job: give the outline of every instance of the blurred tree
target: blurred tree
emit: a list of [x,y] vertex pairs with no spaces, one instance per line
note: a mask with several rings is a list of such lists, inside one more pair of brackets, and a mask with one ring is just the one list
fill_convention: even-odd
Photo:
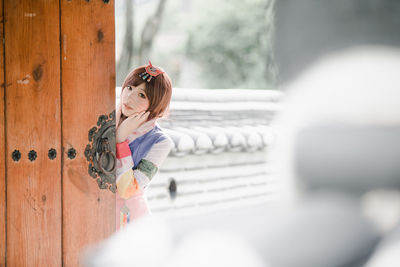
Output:
[[202,72],[200,76],[208,88],[276,88],[276,69],[272,54],[273,14],[273,0],[232,0],[230,1],[207,1],[208,5],[204,7],[204,11],[194,19],[189,30],[189,36],[186,48],[187,55],[194,60],[201,66]]
[[164,12],[166,0],[159,0],[159,3],[156,11],[153,15],[148,18],[142,30],[140,46],[139,50],[138,59],[139,62],[143,62],[144,60],[149,58],[150,50],[151,50],[154,38],[158,31],[162,20],[162,16]]
[[133,7],[134,5],[132,0],[126,0],[125,3],[125,31],[123,44],[121,53],[118,60],[116,73],[117,75],[116,81],[117,85],[122,85],[124,79],[128,73],[133,63],[134,47],[134,11]]
[[136,2],[132,0],[124,0],[125,10],[124,20],[125,26],[125,31],[123,45],[117,64],[117,86],[121,86],[125,77],[134,66],[145,63],[144,61],[148,59],[153,45],[153,41],[160,27],[162,21],[162,17],[165,9],[166,0],[159,0],[155,14],[149,16],[141,31],[141,36],[139,44],[139,49],[136,49],[134,43],[134,13]]

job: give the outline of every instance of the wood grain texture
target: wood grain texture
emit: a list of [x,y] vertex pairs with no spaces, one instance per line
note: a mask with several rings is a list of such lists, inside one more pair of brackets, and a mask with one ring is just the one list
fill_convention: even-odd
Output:
[[89,129],[96,125],[99,115],[108,114],[115,109],[115,46],[114,23],[114,0],[107,3],[100,1],[74,1],[62,0],[61,5],[62,69],[62,100],[63,112],[62,116],[63,146],[65,154],[72,146],[77,152],[76,158],[71,161],[64,153],[63,177],[63,262],[64,266],[78,266],[80,254],[84,247],[102,240],[115,231],[115,195],[108,190],[100,190],[95,179],[91,178],[88,173],[88,163],[84,155],[84,150],[89,143],[88,136]]
[[[0,45],[0,85],[1,83],[0,92],[0,155],[0,266],[5,266],[6,244],[6,219],[5,215],[6,209],[6,199],[5,201],[6,194],[5,190],[6,186],[6,174],[5,170],[6,166],[5,161],[6,159],[4,127],[5,127],[4,106],[4,95],[6,86],[4,82],[4,45],[2,42]],[[3,32],[3,0],[0,0],[0,40],[3,40],[4,35]]]
[[[5,13],[5,47],[6,55],[5,60],[7,88],[6,86],[7,163],[7,266],[61,266],[61,162],[60,151],[61,147],[60,114],[60,56],[59,33],[59,1],[6,0],[4,5]],[[17,162],[11,159],[11,153],[18,149],[21,153],[21,159]],[[55,160],[49,160],[48,151],[52,148],[56,149],[58,154]],[[37,159],[31,162],[28,158],[29,150],[37,151]]]

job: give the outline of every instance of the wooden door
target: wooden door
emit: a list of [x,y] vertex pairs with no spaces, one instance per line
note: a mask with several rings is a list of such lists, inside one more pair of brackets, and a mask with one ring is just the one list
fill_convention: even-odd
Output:
[[63,261],[66,266],[74,266],[81,247],[90,242],[102,240],[115,230],[115,195],[105,190],[100,190],[95,180],[88,175],[88,163],[84,155],[85,146],[89,143],[88,132],[97,122],[99,115],[108,114],[115,109],[115,61],[114,6],[113,2],[77,0],[72,1],[64,0],[61,5],[61,38],[62,42],[61,57],[62,80],[63,140],[63,146],[66,151],[72,147],[77,150],[77,155],[74,161],[65,156],[63,171]]
[[0,143],[2,149],[0,155],[0,213],[3,217],[0,223],[0,265],[17,266],[77,266],[82,248],[103,239],[115,230],[115,195],[108,190],[100,190],[97,183],[88,173],[88,162],[84,154],[88,139],[88,132],[96,123],[100,114],[109,114],[115,107],[114,1],[63,0],[59,1],[3,0],[0,5],[3,24],[0,31],[4,41],[0,51],[1,66]]
[[[0,266],[5,266],[6,238],[6,198],[5,191],[6,193],[5,156],[5,125],[4,109],[5,101],[4,103],[5,95],[4,94],[6,86],[4,80],[4,45],[0,45],[0,104],[0,168]],[[4,40],[4,36],[3,31],[4,28],[3,5],[2,1],[0,1],[0,40]]]

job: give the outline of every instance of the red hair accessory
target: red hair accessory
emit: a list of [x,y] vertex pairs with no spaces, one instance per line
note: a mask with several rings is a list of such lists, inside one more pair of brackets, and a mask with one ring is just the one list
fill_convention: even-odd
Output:
[[165,72],[160,69],[161,68],[156,67],[151,64],[150,59],[149,62],[149,66],[148,64],[145,68],[146,71],[138,75],[142,78],[142,79],[148,81],[146,82],[150,82],[152,78],[157,76]]

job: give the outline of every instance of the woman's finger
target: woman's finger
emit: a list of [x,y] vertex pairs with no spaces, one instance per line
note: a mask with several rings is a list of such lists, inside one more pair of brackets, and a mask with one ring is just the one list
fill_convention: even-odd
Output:
[[144,115],[145,117],[148,112],[149,111],[147,111],[143,111],[140,116],[141,116],[141,119]]
[[116,126],[118,127],[119,125],[122,112],[122,105],[120,100],[116,108]]
[[146,112],[147,111],[143,111],[139,113],[139,118],[142,118],[143,116]]
[[138,119],[139,120],[143,114],[143,112],[137,112],[135,116],[137,120]]
[[150,113],[148,110],[147,112],[143,113],[140,118],[141,121],[146,121]]
[[134,113],[130,116],[128,117],[136,117],[141,114],[139,113],[141,112],[136,112]]

